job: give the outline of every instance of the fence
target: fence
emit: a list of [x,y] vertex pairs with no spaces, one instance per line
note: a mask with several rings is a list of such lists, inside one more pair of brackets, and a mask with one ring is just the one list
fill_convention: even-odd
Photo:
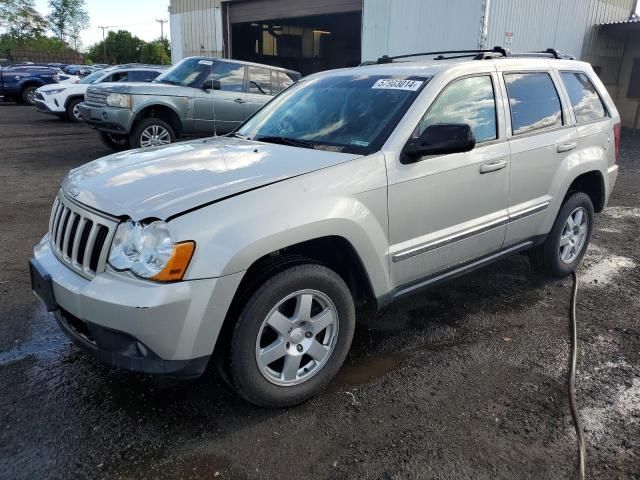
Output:
[[83,64],[84,60],[83,55],[76,51],[72,50],[50,51],[23,49],[14,49],[9,52],[8,60],[12,63],[24,62],[45,63]]

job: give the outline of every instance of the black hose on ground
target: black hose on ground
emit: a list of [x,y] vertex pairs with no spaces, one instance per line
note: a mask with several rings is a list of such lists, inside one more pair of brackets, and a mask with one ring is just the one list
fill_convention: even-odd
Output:
[[577,478],[584,480],[586,477],[586,449],[582,425],[578,415],[575,393],[575,382],[577,359],[577,335],[576,312],[576,303],[578,288],[578,278],[576,273],[572,271],[573,285],[570,309],[571,351],[569,366],[569,379],[568,386],[569,402],[571,414],[576,433],[578,446],[578,471]]

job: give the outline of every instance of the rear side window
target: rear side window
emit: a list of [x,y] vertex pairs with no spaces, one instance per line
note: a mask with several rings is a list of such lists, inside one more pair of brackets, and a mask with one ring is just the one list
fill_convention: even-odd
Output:
[[137,82],[149,82],[156,78],[159,74],[159,72],[153,71],[130,71],[129,74],[128,81]]
[[271,72],[269,69],[256,67],[249,67],[249,93],[271,95]]
[[505,73],[504,78],[508,95],[511,114],[512,131],[514,135],[523,134],[543,129],[560,126],[563,124],[561,104],[557,91],[549,74],[544,72],[530,73]]
[[104,79],[103,82],[126,82],[128,77],[128,72],[116,72],[109,76]]
[[571,101],[577,124],[586,123],[602,119],[607,116],[603,103],[594,86],[585,74],[576,72],[561,72],[561,77]]
[[458,80],[446,87],[437,98],[420,122],[415,137],[421,135],[428,126],[440,123],[465,123],[471,126],[477,143],[497,139],[496,106],[492,81],[490,76],[469,77]]

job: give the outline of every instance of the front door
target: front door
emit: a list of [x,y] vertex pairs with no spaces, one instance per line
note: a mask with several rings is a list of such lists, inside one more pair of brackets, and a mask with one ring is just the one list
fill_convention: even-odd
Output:
[[389,187],[388,191],[391,279],[393,286],[397,288],[499,250],[505,237],[509,178],[509,147],[499,126],[502,122],[502,98],[498,93],[496,73],[488,72],[454,80],[445,87],[425,114],[413,135],[418,137],[427,126],[438,123],[467,123],[473,128],[477,147],[465,153],[426,157],[415,163],[402,165],[398,158],[388,160]]
[[199,133],[213,134],[225,134],[236,128],[246,118],[246,94],[244,90],[244,79],[245,69],[244,65],[231,62],[217,62],[212,67],[212,72],[204,79],[203,83],[214,79],[220,83],[221,90],[216,90],[197,88],[194,103],[194,113],[195,127]]

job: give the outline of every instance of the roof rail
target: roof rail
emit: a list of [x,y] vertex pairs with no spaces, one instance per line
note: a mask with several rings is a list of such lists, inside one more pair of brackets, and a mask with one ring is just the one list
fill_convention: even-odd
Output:
[[479,60],[510,57],[536,57],[575,60],[575,56],[561,53],[556,49],[550,48],[543,51],[533,52],[521,52],[513,53],[509,50],[500,46],[496,46],[491,49],[454,50],[444,51],[436,51],[390,56],[384,55],[375,61],[366,61],[360,65],[383,64],[393,63],[394,60],[424,56],[433,56],[433,60],[445,60],[472,57],[473,60]]
[[[438,51],[427,52],[390,56],[384,55],[377,60],[376,64],[384,64],[391,63],[395,60],[399,59],[423,56],[435,56],[434,59],[442,60],[452,58],[473,57],[475,58],[481,56],[484,58],[489,58],[484,56],[486,54],[490,54],[494,55],[498,54],[505,57],[510,55],[509,51],[499,46],[497,46],[492,49],[482,49],[460,50]],[[445,57],[445,55],[452,55],[458,55],[454,57]]]

